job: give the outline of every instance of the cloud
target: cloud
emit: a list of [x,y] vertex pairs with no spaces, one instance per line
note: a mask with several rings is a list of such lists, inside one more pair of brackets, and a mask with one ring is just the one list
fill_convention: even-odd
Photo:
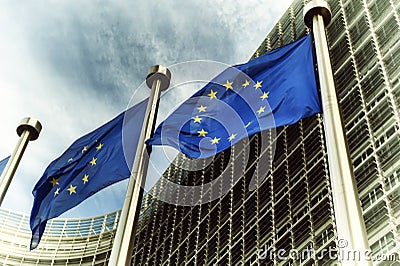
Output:
[[[43,130],[38,140],[29,144],[25,155],[10,188],[3,206],[28,213],[32,204],[31,190],[49,163],[58,156],[76,139],[104,123],[125,109],[133,93],[137,102],[148,94],[147,87],[137,89],[144,79],[150,66],[156,64],[169,65],[184,61],[198,59],[219,61],[230,64],[241,63],[247,61],[283,12],[289,7],[290,1],[273,2],[269,0],[225,1],[220,0],[186,1],[180,0],[167,2],[153,1],[56,1],[47,0],[26,2],[22,5],[15,1],[2,1],[0,8],[1,45],[0,84],[2,94],[0,98],[0,116],[2,123],[0,146],[0,159],[11,153],[18,139],[15,129],[22,117],[29,116],[38,118],[43,123]],[[127,182],[114,186],[66,215],[79,216],[88,216],[118,209],[122,204],[121,198]],[[167,102],[171,107],[179,101],[178,92],[171,92]]]

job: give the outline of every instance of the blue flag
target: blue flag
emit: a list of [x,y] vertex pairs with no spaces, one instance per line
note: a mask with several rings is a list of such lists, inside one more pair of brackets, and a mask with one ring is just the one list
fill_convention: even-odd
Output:
[[7,157],[0,161],[0,175],[1,175],[7,164],[10,158],[10,156]]
[[240,140],[263,130],[295,123],[301,119],[312,115],[321,112],[315,78],[311,39],[309,35],[290,44],[269,52],[244,64],[238,65],[225,70],[181,105],[157,128],[153,137],[146,142],[150,145],[169,145],[179,150],[191,158],[207,158],[228,148]]
[[[144,100],[97,129],[75,141],[60,157],[55,160],[48,166],[43,175],[33,189],[34,201],[31,213],[30,224],[32,235],[30,248],[33,249],[37,247],[45,229],[47,220],[58,216],[77,205],[100,190],[114,183],[130,177],[130,167],[133,160],[139,138],[148,100]],[[124,147],[130,149],[128,157],[124,151]],[[123,133],[128,133],[126,137]]]

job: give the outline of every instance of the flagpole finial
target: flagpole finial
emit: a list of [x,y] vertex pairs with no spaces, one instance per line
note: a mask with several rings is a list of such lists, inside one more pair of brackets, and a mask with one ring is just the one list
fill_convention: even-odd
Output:
[[160,65],[155,65],[150,68],[147,76],[146,81],[147,86],[151,89],[154,81],[159,79],[160,83],[160,90],[162,91],[166,90],[169,86],[170,84],[171,74],[168,68],[164,66]]
[[0,179],[0,207],[2,203],[8,190],[10,184],[16,171],[22,157],[27,146],[29,142],[37,139],[41,131],[42,127],[41,123],[36,119],[28,117],[22,119],[20,124],[16,130],[20,138],[16,146],[14,151],[9,160],[4,170],[1,174]]
[[30,132],[29,136],[29,140],[32,141],[37,139],[38,138],[41,131],[42,127],[41,123],[36,119],[29,117],[27,117],[22,119],[20,124],[17,128],[16,130],[18,135],[20,136],[26,131]]
[[322,16],[324,21],[325,27],[328,26],[331,21],[332,16],[330,8],[328,4],[325,0],[313,0],[306,4],[303,11],[305,24],[310,28],[312,27],[313,17],[318,14]]

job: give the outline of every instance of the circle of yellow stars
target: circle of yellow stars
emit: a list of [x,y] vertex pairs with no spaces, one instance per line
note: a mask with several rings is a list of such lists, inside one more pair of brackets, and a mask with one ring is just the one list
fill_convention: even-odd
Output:
[[[61,190],[59,181],[60,178],[52,177],[50,181],[49,182],[51,183],[52,187],[59,186],[53,191],[54,197],[60,194]],[[70,196],[77,193],[77,189],[78,185],[70,184],[69,183],[69,187],[65,190],[67,190]],[[83,184],[85,184],[89,182],[89,175],[85,173],[82,178],[81,181],[82,179]],[[92,157],[92,158],[88,163],[89,165],[94,166],[97,164],[97,159],[96,157]],[[105,144],[100,142],[97,146],[95,146],[96,151],[100,151],[103,147],[104,145]],[[83,154],[88,151],[88,146],[86,145],[84,146],[83,146],[81,150],[81,154]],[[74,158],[69,158],[66,163],[70,163],[74,161]],[[202,107],[203,109],[201,110],[205,111],[206,107]],[[200,119],[199,123],[201,121],[201,117]]]
[[[233,81],[226,80],[226,82],[222,85],[225,87],[226,91],[230,90],[234,90]],[[207,95],[210,100],[217,99],[218,91],[211,90]],[[197,131],[199,137],[207,137],[208,133],[203,127],[201,130]],[[268,99],[270,91],[263,91],[263,93],[260,97],[261,101]],[[192,118],[194,123],[201,124],[203,118],[198,115]],[[262,88],[263,81],[256,81],[256,83],[252,86],[256,90]],[[216,137],[210,138],[211,144],[219,144],[221,138],[214,136]],[[201,105],[196,108],[199,113],[206,112],[207,106]],[[256,111],[259,116],[265,112],[266,107],[266,105],[262,106]],[[246,79],[241,85],[242,89],[247,87],[250,86],[250,81]],[[228,138],[228,141],[232,142],[236,137],[238,133],[231,133]],[[245,128],[250,127],[251,121],[245,125]]]

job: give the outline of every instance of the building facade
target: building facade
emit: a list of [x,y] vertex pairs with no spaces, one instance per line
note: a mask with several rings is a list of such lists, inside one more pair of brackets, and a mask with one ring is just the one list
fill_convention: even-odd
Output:
[[44,265],[48,266],[53,265],[108,265],[108,259],[110,255],[119,215],[119,211],[96,217],[77,219],[73,218],[67,219],[57,218],[48,221],[44,235],[38,247],[32,251],[29,250],[29,246],[31,235],[29,224],[29,215],[19,213],[1,208],[0,211],[0,265],[19,265],[23,266]]
[[[175,166],[170,167],[163,177],[185,185],[199,185],[219,176],[226,167],[230,172],[243,171],[244,175],[226,195],[210,203],[191,207],[176,206],[160,202],[147,196],[143,206],[146,213],[137,233],[135,253],[132,260],[134,265],[334,265],[337,261],[337,253],[331,251],[346,246],[346,240],[337,239],[334,211],[326,152],[322,115],[315,115],[294,125],[276,129],[276,150],[271,169],[268,173],[257,173],[263,181],[257,190],[249,191],[248,186],[255,169],[254,164],[260,153],[260,136],[256,135],[251,139],[252,160],[238,165],[227,164],[231,151],[222,153],[202,171],[189,172]],[[327,29],[328,41],[335,81],[357,185],[370,245],[375,265],[399,265],[400,235],[400,67],[400,0],[329,0],[333,18]],[[282,17],[256,52],[254,57],[298,39],[308,33],[303,21],[303,7],[308,1],[296,0]],[[176,165],[190,163],[188,159],[179,156]],[[180,195],[189,199],[195,195]],[[162,181],[157,189],[162,192]]]

